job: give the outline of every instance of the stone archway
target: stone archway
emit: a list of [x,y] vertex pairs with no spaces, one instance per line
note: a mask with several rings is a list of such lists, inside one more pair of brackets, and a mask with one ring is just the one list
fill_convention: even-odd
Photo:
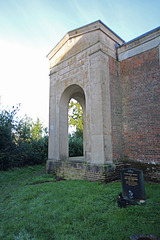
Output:
[[[110,29],[99,20],[90,24],[68,32],[55,47],[51,50],[47,56],[50,62],[50,93],[49,116],[49,145],[47,167],[47,171],[51,172],[55,171],[58,175],[70,178],[76,178],[98,180],[108,176],[113,178],[115,172],[112,168],[114,161],[118,162],[123,157],[138,161],[142,159],[149,162],[155,158],[150,152],[144,150],[148,145],[153,137],[158,140],[156,135],[156,131],[148,136],[142,131],[141,127],[137,128],[137,119],[142,120],[144,112],[144,104],[138,105],[137,93],[139,97],[142,90],[147,86],[150,91],[150,86],[144,82],[144,86],[139,88],[139,73],[133,64],[137,56],[141,56],[144,60],[142,64],[144,68],[146,63],[151,60],[148,54],[145,58],[145,51],[152,51],[155,58],[155,63],[158,64],[158,38],[159,28],[138,38],[138,40],[126,43]],[[85,127],[84,133],[85,163],[81,164],[68,162],[68,129],[67,120],[68,102],[72,96],[79,101],[83,108],[85,115],[84,119]],[[139,136],[146,136],[147,140],[139,148]],[[137,105],[142,112],[137,118],[135,118],[137,111]],[[143,128],[148,129],[147,121],[142,121]],[[146,94],[139,99],[146,103]],[[155,106],[154,98],[151,98],[150,104]],[[152,120],[154,114],[150,114],[150,120]],[[134,88],[130,87],[134,81]],[[69,172],[74,173],[69,176]],[[156,80],[155,78],[150,80]]]
[[62,94],[60,101],[59,110],[59,133],[60,131],[59,138],[59,156],[61,160],[65,160],[68,159],[68,116],[68,105],[71,98],[73,98],[79,102],[82,107],[83,111],[83,123],[84,127],[83,132],[83,150],[85,153],[85,142],[86,136],[85,131],[86,113],[85,95],[84,90],[80,86],[76,84],[72,84],[66,88]]
[[[68,33],[48,55],[50,62],[50,98],[49,121],[49,145],[47,167],[48,172],[55,172],[60,176],[67,178],[102,180],[106,177],[107,172],[114,172],[113,161],[113,131],[119,131],[112,124],[113,120],[111,110],[111,88],[114,82],[116,82],[117,76],[111,79],[110,74],[110,57],[115,59],[115,43],[122,41],[110,32],[111,36],[108,36],[108,29],[105,29],[102,23],[98,21],[88,26],[80,28],[77,32],[73,31]],[[68,105],[71,98],[76,99],[81,105],[83,109],[84,141],[84,152],[85,162],[71,161],[68,156]],[[105,38],[106,44],[103,48],[103,41]],[[118,141],[118,145],[120,137],[118,135]]]

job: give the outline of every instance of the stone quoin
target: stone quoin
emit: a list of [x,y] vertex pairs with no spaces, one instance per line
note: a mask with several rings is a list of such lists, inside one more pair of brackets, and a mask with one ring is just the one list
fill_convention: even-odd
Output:
[[[128,159],[133,162],[142,162],[153,166],[157,174],[160,162],[160,126],[159,122],[160,118],[160,103],[159,99],[160,93],[160,27],[153,30],[127,43],[99,20],[69,32],[62,39],[51,51],[47,56],[50,62],[50,96],[49,119],[49,145],[47,167],[46,165],[47,172],[54,172],[58,175],[68,178],[109,181],[119,178],[119,169],[125,167],[121,160]],[[83,111],[83,145],[84,157],[80,158],[70,159],[68,153],[68,105],[71,98],[75,99],[81,104]]]

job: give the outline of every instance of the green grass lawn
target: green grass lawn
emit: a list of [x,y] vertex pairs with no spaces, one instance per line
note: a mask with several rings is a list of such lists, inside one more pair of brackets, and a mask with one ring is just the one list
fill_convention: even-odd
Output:
[[120,181],[108,184],[103,184],[98,182],[78,181],[80,180],[68,181],[55,181],[55,177],[44,173],[45,166],[37,166],[35,167],[28,167],[21,169],[15,169],[14,171],[0,172],[0,235],[0,239],[5,240],[78,240],[82,239],[87,240],[129,240],[132,235],[137,233],[160,235],[160,188],[158,184],[145,183],[145,187],[147,199],[147,203],[144,207],[143,205],[132,206],[125,208],[118,208],[117,203],[118,193],[122,191]]

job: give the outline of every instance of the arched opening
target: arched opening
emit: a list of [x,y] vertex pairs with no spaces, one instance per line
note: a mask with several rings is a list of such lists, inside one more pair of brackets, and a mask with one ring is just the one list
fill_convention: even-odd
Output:
[[86,118],[86,112],[85,95],[84,90],[79,85],[75,84],[73,84],[66,88],[63,93],[60,100],[59,117],[59,133],[60,131],[59,140],[59,156],[61,160],[65,160],[69,158],[68,130],[68,108],[70,100],[73,98],[80,103],[81,106],[83,110],[83,153],[85,152],[85,148],[86,140],[85,142],[86,136],[85,128]]
[[69,103],[68,114],[68,130],[69,148],[69,157],[76,157],[83,156],[83,111],[82,107],[79,102],[72,98]]

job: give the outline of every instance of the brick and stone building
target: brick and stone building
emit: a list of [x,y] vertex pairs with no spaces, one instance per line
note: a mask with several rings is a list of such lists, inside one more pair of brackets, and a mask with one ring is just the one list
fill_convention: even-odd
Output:
[[[49,122],[49,152],[47,164],[47,172],[55,172],[59,175],[68,178],[73,178],[109,181],[118,177],[118,173],[120,168],[124,167],[124,161],[139,164],[147,175],[158,179],[159,175],[160,157],[160,27],[130,41],[126,42],[100,21],[95,22],[67,33],[64,37],[47,56],[50,62],[50,99]],[[84,159],[70,159],[68,156],[68,105],[71,98],[76,99],[81,105],[83,109],[84,141],[83,145],[84,151]]]

